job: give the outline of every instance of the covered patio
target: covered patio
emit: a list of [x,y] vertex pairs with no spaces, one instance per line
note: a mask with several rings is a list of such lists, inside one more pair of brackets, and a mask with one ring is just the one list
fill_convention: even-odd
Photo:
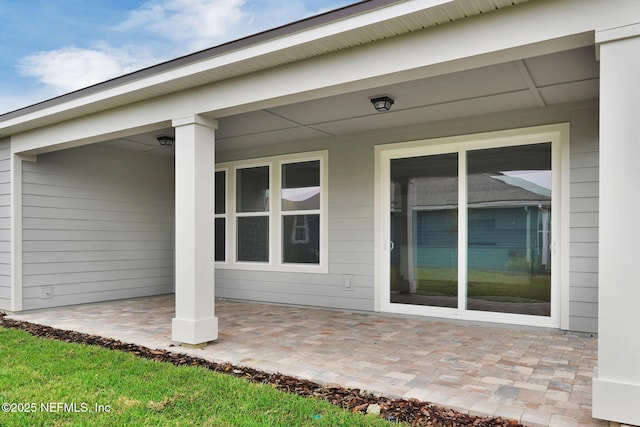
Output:
[[228,362],[270,372],[276,372],[327,384],[361,389],[391,397],[414,398],[479,416],[499,416],[517,420],[527,426],[589,426],[607,424],[591,418],[592,374],[597,361],[597,340],[589,335],[570,333],[549,329],[482,324],[405,316],[222,300],[216,300],[217,317],[226,325],[215,343],[204,348],[190,348],[171,341],[171,321],[175,307],[173,294],[33,311],[9,316],[15,319],[112,338],[145,346],[190,354],[218,362]]

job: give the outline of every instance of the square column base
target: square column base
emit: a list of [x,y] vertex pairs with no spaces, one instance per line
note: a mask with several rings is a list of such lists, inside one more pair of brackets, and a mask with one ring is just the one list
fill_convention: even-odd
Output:
[[614,381],[610,381],[599,378],[598,373],[597,367],[594,371],[592,394],[592,417],[618,423],[634,425],[640,425],[640,411],[638,411],[638,402],[640,402],[640,384],[631,384]]
[[172,320],[172,340],[178,342],[193,345],[198,345],[217,340],[218,336],[218,317],[212,317],[204,319],[193,320],[174,318]]

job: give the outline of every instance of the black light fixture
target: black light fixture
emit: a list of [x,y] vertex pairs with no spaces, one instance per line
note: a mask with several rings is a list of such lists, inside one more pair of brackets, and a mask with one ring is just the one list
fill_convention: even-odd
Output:
[[169,147],[173,146],[175,140],[173,137],[166,135],[161,135],[156,138],[159,144],[164,147]]
[[371,98],[370,100],[374,107],[378,112],[386,112],[390,110],[392,105],[394,104],[394,100],[388,96],[381,96],[379,97]]

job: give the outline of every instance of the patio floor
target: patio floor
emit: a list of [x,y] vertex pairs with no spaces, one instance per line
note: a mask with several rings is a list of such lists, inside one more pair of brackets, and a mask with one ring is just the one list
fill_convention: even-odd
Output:
[[591,418],[591,386],[593,369],[597,361],[597,339],[554,330],[456,322],[412,317],[220,300],[215,303],[220,326],[219,340],[202,350],[170,345],[170,326],[174,311],[174,295],[168,295],[35,311],[10,315],[11,318],[113,338],[146,346],[191,354],[218,362],[226,362],[313,380],[317,382],[361,389],[391,397],[417,398],[474,415],[507,417],[530,426],[603,426],[609,424]]

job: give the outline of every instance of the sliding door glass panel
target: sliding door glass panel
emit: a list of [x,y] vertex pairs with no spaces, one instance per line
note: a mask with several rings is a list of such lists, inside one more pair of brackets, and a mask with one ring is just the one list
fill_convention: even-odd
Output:
[[391,246],[390,267],[390,302],[428,306],[458,307],[458,279],[457,270],[458,248],[458,154],[444,154],[391,160],[390,193]]
[[550,316],[551,288],[551,155],[551,143],[544,143],[510,147],[468,151],[467,156],[468,219],[467,250],[467,309],[472,310],[544,316]]

